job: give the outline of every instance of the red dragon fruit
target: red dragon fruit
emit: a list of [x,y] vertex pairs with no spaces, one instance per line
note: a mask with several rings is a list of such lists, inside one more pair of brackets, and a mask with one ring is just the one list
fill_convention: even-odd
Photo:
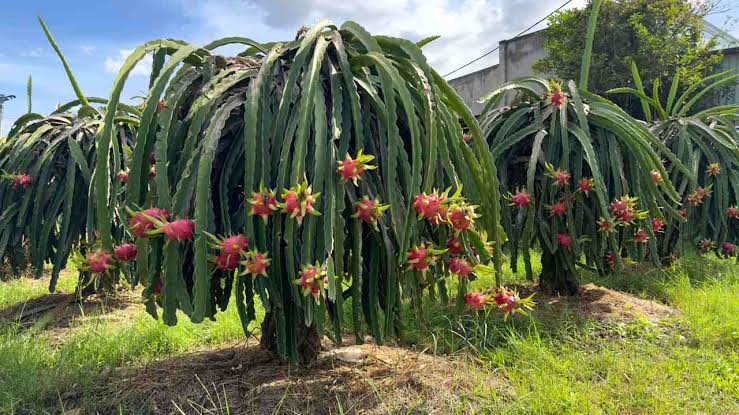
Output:
[[726,242],[722,244],[722,250],[725,255],[730,256],[734,256],[737,252],[737,246],[734,244],[727,242]]
[[114,253],[117,260],[124,262],[128,262],[134,260],[137,254],[137,248],[135,244],[130,243],[126,243],[121,245],[114,248]]
[[15,188],[16,187],[25,188],[29,186],[33,181],[32,177],[31,176],[26,174],[21,174],[23,175],[16,175],[12,176],[12,182]]
[[216,268],[222,271],[232,271],[238,268],[240,260],[240,256],[236,254],[228,254],[222,253],[216,257]]
[[292,187],[283,191],[282,197],[284,202],[280,204],[282,211],[291,217],[297,220],[298,224],[302,224],[303,219],[308,215],[321,215],[315,208],[314,205],[320,193],[313,194],[311,186],[308,185],[307,180],[305,180],[300,184]]
[[464,231],[470,228],[476,216],[473,206],[462,203],[452,207],[449,211],[447,215],[450,224],[455,231]]
[[117,174],[116,176],[119,181],[124,184],[126,184],[128,183],[129,175],[129,171],[127,170],[120,170]]
[[149,180],[154,180],[156,177],[156,170],[155,166],[152,166],[149,171],[148,176]]
[[616,261],[616,256],[614,252],[612,251],[608,251],[605,255],[604,260],[607,266],[612,267],[615,265]]
[[555,82],[550,82],[551,92],[547,96],[547,103],[553,107],[558,108],[567,104],[567,98],[562,90],[560,84]]
[[716,162],[714,163],[710,163],[707,168],[706,173],[710,176],[716,176],[720,174],[721,170],[721,168],[720,163]]
[[110,265],[111,257],[109,253],[103,250],[97,250],[90,253],[87,259],[89,266],[90,272],[95,273],[102,273],[106,271],[113,266]]
[[[259,192],[254,192],[251,199],[248,201],[251,206],[250,211],[250,215],[255,216],[259,216],[266,222],[269,216],[280,209],[274,191],[266,189],[262,186]],[[297,200],[296,196],[295,200]]]
[[265,276],[267,275],[266,271],[270,263],[270,259],[268,258],[266,254],[254,250],[247,253],[247,259],[245,263],[246,272],[254,276],[262,275]]
[[438,191],[435,191],[430,194],[420,194],[415,197],[413,204],[413,206],[418,213],[420,217],[424,218],[432,224],[437,225],[445,220],[446,212],[446,207],[441,204],[446,200],[446,195],[438,195]]
[[688,211],[685,209],[679,209],[677,212],[682,218],[687,219],[688,217]]
[[469,292],[465,294],[465,302],[468,307],[475,310],[479,310],[484,308],[488,304],[488,299],[483,293],[475,292]]
[[418,270],[422,272],[426,272],[429,268],[429,262],[427,258],[428,248],[422,245],[418,245],[410,249],[407,254],[407,259],[411,269]]
[[611,222],[606,219],[601,217],[597,222],[599,232],[606,233],[610,233],[615,231],[614,226]]
[[469,134],[463,134],[463,138],[462,136],[464,142],[467,143],[472,140],[472,136]]
[[555,186],[559,187],[563,187],[568,185],[571,176],[569,172],[562,169],[558,169],[553,172],[552,176],[554,181]]
[[708,251],[712,249],[714,245],[713,242],[707,239],[703,239],[698,242],[698,247],[700,251],[704,252]]
[[463,245],[460,236],[456,235],[452,235],[447,241],[447,249],[449,254],[456,255],[463,253]]
[[378,200],[369,198],[368,196],[364,196],[361,200],[357,201],[354,205],[355,213],[353,217],[357,218],[370,225],[376,226],[379,219],[389,207],[389,205],[381,205]]
[[154,152],[150,152],[148,156],[149,163],[152,165],[154,165],[156,162],[156,156]]
[[147,231],[154,229],[155,225],[151,218],[160,221],[164,221],[168,220],[170,216],[167,210],[159,208],[152,208],[144,210],[143,212],[138,212],[129,218],[128,225],[134,236],[142,238],[147,236]]
[[636,232],[634,237],[634,241],[638,243],[647,243],[649,240],[649,236],[646,230],[639,228]]
[[157,110],[156,108],[157,113],[161,113],[164,110],[165,106],[164,102],[161,100],[160,99],[157,103]]
[[520,208],[526,207],[531,203],[532,199],[531,195],[525,191],[519,191],[515,194],[510,197],[511,205]]
[[730,218],[735,219],[739,219],[739,208],[736,207],[738,206],[730,206],[726,211],[726,215]]
[[501,287],[500,287],[496,289],[495,294],[493,298],[495,302],[498,306],[501,306],[506,303],[508,297],[508,293],[513,293]]
[[653,218],[652,221],[652,229],[654,233],[661,232],[662,232],[664,227],[664,223],[661,219],[657,218]]
[[341,177],[342,181],[352,181],[356,186],[359,179],[360,179],[360,175],[367,170],[371,170],[376,168],[376,166],[366,164],[374,160],[374,156],[367,154],[363,154],[361,149],[357,154],[356,158],[352,159],[350,155],[347,152],[345,159],[338,162],[337,172]]
[[467,277],[471,273],[473,269],[465,259],[457,257],[452,257],[449,261],[448,267],[450,272],[460,277]]
[[314,265],[304,265],[301,270],[298,278],[295,282],[295,284],[300,286],[304,296],[310,295],[317,301],[319,300],[320,294],[327,282],[325,277],[326,273],[326,268],[317,263]]
[[170,240],[177,241],[184,241],[192,239],[195,227],[193,220],[182,218],[164,224],[161,229],[168,237]]
[[572,239],[569,235],[565,234],[557,234],[556,237],[557,242],[559,246],[561,246],[566,249],[570,249],[572,245]]
[[236,234],[238,235],[233,235],[222,240],[219,245],[220,253],[228,255],[240,255],[242,252],[247,250],[249,245],[249,240],[245,235],[241,234]]
[[594,179],[592,178],[581,178],[578,182],[578,192],[588,195],[594,188]]
[[546,206],[548,210],[549,210],[551,215],[556,216],[563,216],[566,214],[567,208],[565,201],[561,201],[557,203],[552,205],[548,205]]

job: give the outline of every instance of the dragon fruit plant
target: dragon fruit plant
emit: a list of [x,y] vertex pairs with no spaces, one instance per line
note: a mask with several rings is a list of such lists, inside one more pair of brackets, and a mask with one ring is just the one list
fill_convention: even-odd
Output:
[[[82,92],[64,56],[43,21],[39,20],[48,40],[64,66],[77,99],[61,105],[47,117],[33,112],[31,108],[14,123],[5,141],[0,146],[0,170],[4,172],[0,180],[0,208],[3,214],[0,224],[0,258],[13,257],[27,257],[36,277],[41,277],[46,263],[51,263],[50,291],[54,291],[59,274],[73,252],[95,243],[91,212],[88,208],[92,202],[91,197],[101,196],[91,184],[99,160],[105,160],[111,172],[125,171],[126,159],[118,154],[113,158],[95,158],[98,129],[107,115],[115,121],[110,130],[116,149],[127,149],[133,145],[133,137],[140,111],[128,105],[119,105],[112,114],[106,114],[105,108],[92,107],[96,104],[108,104],[106,99],[86,97]],[[119,276],[113,273],[93,273],[81,270],[78,294],[82,295],[98,291],[102,285],[111,287]],[[110,194],[111,199],[119,197],[122,185],[116,180]],[[115,215],[110,221],[119,223],[121,216]],[[19,251],[27,251],[27,255],[19,255]]]
[[[93,231],[105,252],[134,239],[136,248],[135,273],[142,278],[148,311],[176,325],[178,309],[197,323],[226,308],[233,292],[245,331],[255,319],[256,297],[267,312],[262,324],[262,346],[294,362],[316,359],[322,334],[327,330],[340,342],[347,322],[359,342],[367,332],[378,342],[401,333],[400,314],[409,301],[421,319],[423,295],[445,301],[449,269],[461,278],[481,262],[502,266],[497,248],[505,238],[498,224],[500,203],[496,171],[475,118],[443,79],[428,64],[420,48],[431,39],[415,44],[407,40],[371,35],[353,21],[338,26],[322,20],[310,29],[300,31],[294,40],[265,44],[238,37],[220,39],[202,47],[164,38],[146,43],[133,50],[116,78],[95,149],[97,159],[120,159],[123,153],[114,140],[121,90],[135,64],[153,53],[153,74],[131,153],[126,155],[126,166],[96,164],[92,178],[97,197],[92,202]],[[228,44],[244,45],[245,51],[234,57],[219,56],[214,50]],[[351,318],[344,319],[344,300],[351,299]],[[121,186],[124,190],[123,199],[105,197]],[[170,217],[155,218],[156,209],[165,210]],[[465,140],[460,120],[467,129],[471,139]],[[453,195],[433,191],[452,187]],[[463,305],[464,290],[456,293]],[[153,167],[157,175],[147,177]]]
[[[479,119],[498,170],[501,192],[507,195],[502,210],[502,222],[509,241],[502,247],[510,253],[511,265],[515,272],[518,258],[522,254],[528,278],[533,278],[529,251],[538,246],[541,252],[542,271],[539,279],[542,289],[567,294],[577,293],[577,267],[581,265],[604,272],[622,266],[621,257],[640,260],[648,255],[656,261],[655,221],[682,220],[677,211],[681,198],[668,180],[653,181],[654,176],[669,177],[661,159],[679,161],[649,130],[607,100],[580,90],[571,82],[564,84],[533,77],[502,85],[484,98],[487,103]],[[503,104],[505,97],[511,105]]]
[[[658,136],[662,145],[670,149],[676,156],[676,160],[665,160],[668,175],[664,177],[672,182],[680,195],[685,213],[685,220],[667,218],[664,231],[660,236],[659,252],[662,257],[671,258],[687,247],[694,249],[703,240],[713,241],[719,252],[722,244],[739,242],[739,220],[731,212],[739,202],[739,136],[735,128],[736,115],[739,111],[739,105],[725,105],[696,109],[699,99],[716,88],[736,82],[739,76],[728,71],[706,77],[678,94],[680,86],[679,74],[675,75],[665,102],[660,102],[660,87],[655,84],[651,95],[643,88],[637,67],[632,67],[636,88],[618,88],[608,92],[630,94],[641,100],[646,122],[653,133]],[[684,165],[689,171],[685,172]]]

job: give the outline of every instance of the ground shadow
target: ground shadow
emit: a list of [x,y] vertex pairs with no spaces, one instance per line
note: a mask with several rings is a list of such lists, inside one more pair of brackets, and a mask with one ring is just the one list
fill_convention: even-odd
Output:
[[121,291],[112,295],[104,296],[93,295],[80,302],[73,293],[51,293],[12,305],[0,311],[0,324],[13,324],[22,329],[28,329],[32,328],[36,330],[61,329],[70,327],[73,321],[83,316],[88,317],[97,316],[139,305],[141,302],[133,291]]
[[[129,412],[165,414],[196,413],[221,414],[266,414],[281,413],[322,414],[453,413],[473,413],[476,400],[472,391],[478,384],[496,388],[498,395],[508,393],[511,387],[481,369],[459,361],[402,348],[368,345],[339,347],[323,352],[316,363],[307,368],[287,365],[255,346],[246,346],[184,354],[135,369],[124,369],[111,375],[102,386],[85,397],[77,397],[77,405],[92,413],[108,413]],[[95,407],[86,407],[91,401]]]

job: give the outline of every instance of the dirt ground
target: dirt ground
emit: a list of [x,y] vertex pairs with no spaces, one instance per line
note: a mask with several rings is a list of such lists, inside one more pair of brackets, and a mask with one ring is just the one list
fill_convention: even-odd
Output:
[[293,367],[278,361],[254,344],[224,349],[189,353],[115,375],[99,392],[101,407],[85,409],[103,413],[114,413],[117,403],[125,407],[133,403],[146,406],[145,412],[160,414],[204,413],[213,414],[379,414],[397,413],[428,414],[447,414],[460,409],[466,413],[475,413],[477,405],[476,393],[493,387],[498,395],[512,394],[511,389],[504,381],[481,369],[456,359],[434,356],[418,351],[389,346],[357,345],[342,346],[324,351],[311,367]]

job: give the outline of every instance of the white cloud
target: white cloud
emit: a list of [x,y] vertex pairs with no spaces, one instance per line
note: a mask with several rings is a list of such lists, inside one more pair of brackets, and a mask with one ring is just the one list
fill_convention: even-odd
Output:
[[[120,49],[117,56],[109,56],[105,58],[104,66],[107,73],[118,73],[129,55],[133,52],[133,49]],[[138,62],[131,72],[130,76],[147,76],[151,73],[152,59],[151,55],[147,55],[144,59]]]
[[[495,48],[501,40],[510,38],[557,8],[564,0],[555,3],[538,0],[347,0],[342,1],[330,0],[204,0],[195,5],[187,0],[180,0],[183,14],[199,22],[205,29],[197,41],[207,41],[219,36],[233,35],[250,36],[256,40],[269,41],[291,38],[300,26],[309,25],[324,16],[339,24],[346,20],[355,20],[374,34],[382,34],[418,40],[428,36],[441,34],[441,38],[425,47],[424,51],[432,65],[443,74]],[[459,75],[497,63],[497,52],[458,73]],[[575,0],[566,7],[580,7],[585,4],[586,0]],[[544,28],[543,24],[533,30]]]
[[18,53],[22,57],[38,58],[43,56],[45,54],[44,53],[43,49],[39,48],[34,48],[36,49],[25,50]]

